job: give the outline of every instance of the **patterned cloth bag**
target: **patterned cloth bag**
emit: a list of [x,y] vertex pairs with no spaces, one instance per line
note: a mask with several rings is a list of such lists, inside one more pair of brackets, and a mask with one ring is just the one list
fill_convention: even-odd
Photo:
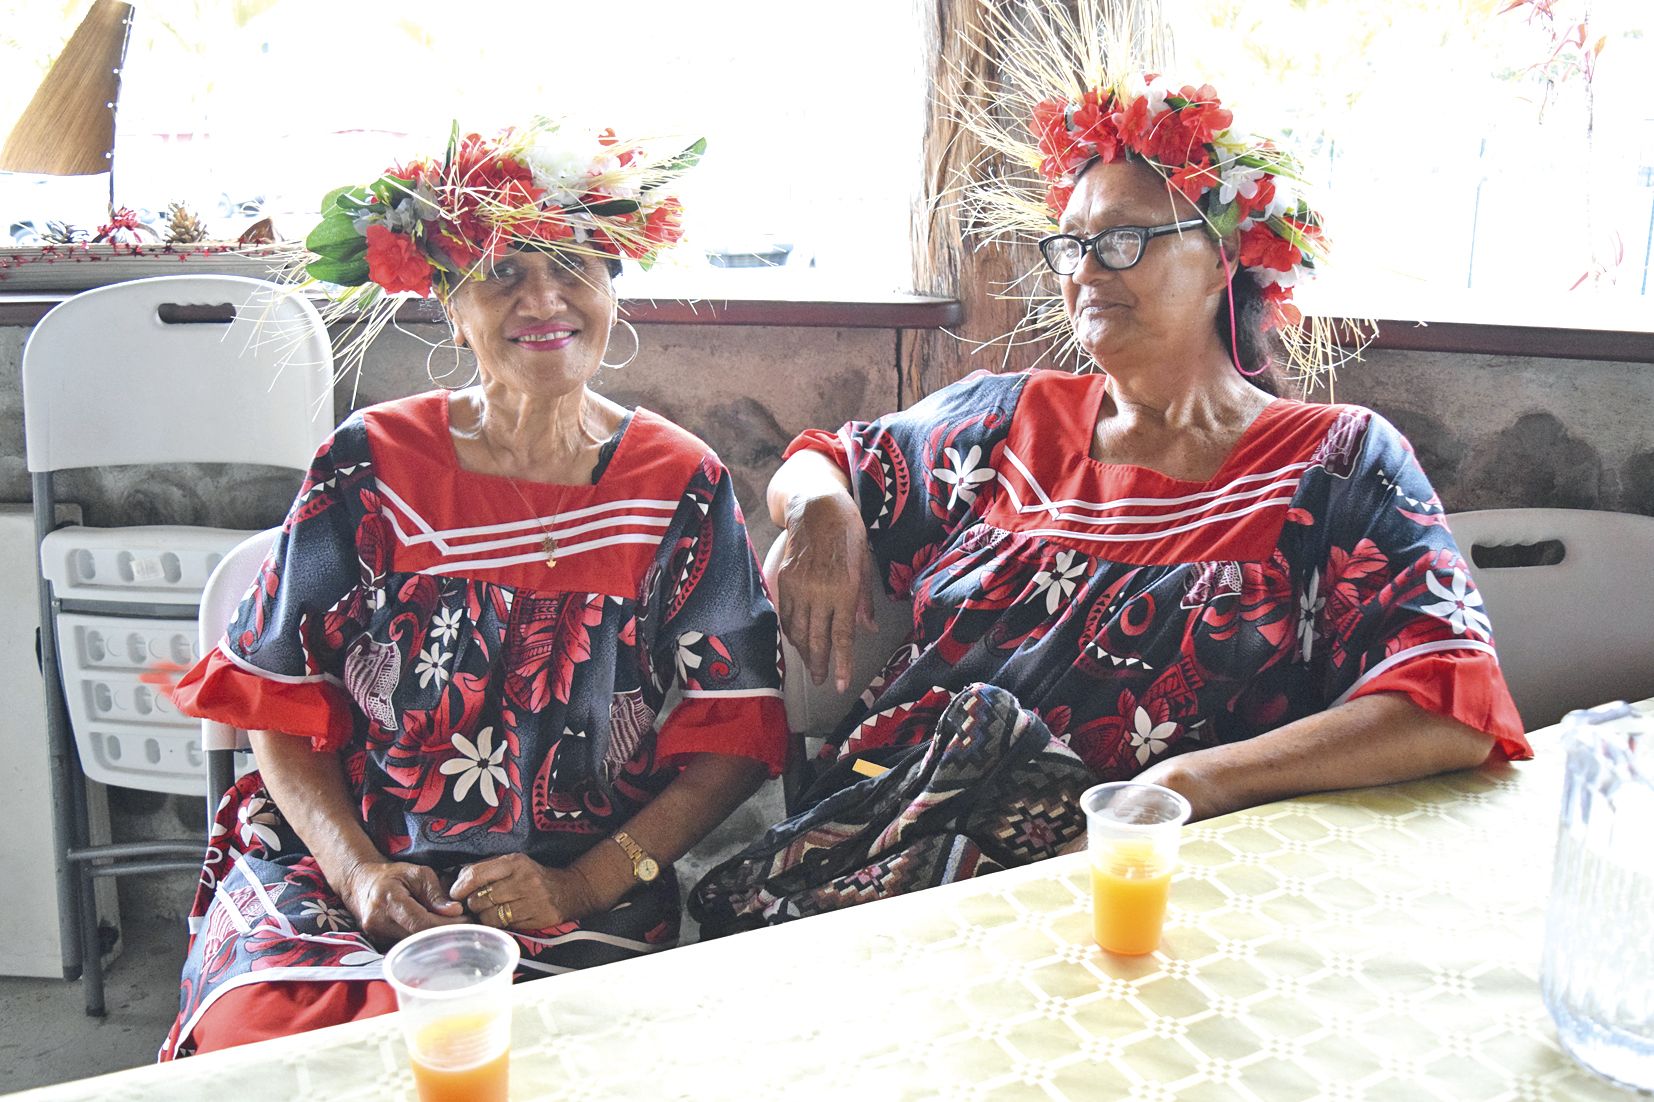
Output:
[[929,742],[871,752],[856,760],[888,767],[881,775],[867,778],[851,759],[836,763],[812,785],[806,810],[775,826],[754,844],[710,871],[692,891],[688,906],[705,939],[956,881],[1050,857],[1085,831],[1079,796],[1095,781],[1091,771],[1006,689],[977,684],[957,694],[942,714]]

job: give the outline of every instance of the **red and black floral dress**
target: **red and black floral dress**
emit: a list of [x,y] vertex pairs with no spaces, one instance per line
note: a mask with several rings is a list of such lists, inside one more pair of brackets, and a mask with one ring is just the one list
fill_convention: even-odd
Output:
[[[699,439],[644,409],[629,415],[586,487],[513,482],[460,469],[449,435],[448,396],[440,391],[373,407],[350,417],[320,451],[269,558],[217,650],[192,669],[176,691],[182,709],[243,728],[285,732],[342,755],[368,836],[387,856],[448,871],[495,854],[523,853],[548,866],[565,866],[627,821],[675,778],[680,758],[700,751],[754,757],[779,772],[785,750],[777,626],[726,470]],[[327,989],[337,980],[357,989],[380,976],[380,958],[253,774],[243,777],[221,805],[193,911],[178,1018],[162,1057],[192,1052],[196,1028],[222,995],[258,987],[307,1004],[342,998],[360,1013],[363,996]],[[677,886],[668,875],[587,924],[518,932],[525,969],[560,972],[672,945],[678,934]],[[659,713],[674,682],[682,698],[663,719]],[[546,534],[556,540],[555,566],[547,566]],[[240,1007],[244,1022],[268,1015]]]
[[[1073,799],[1089,781],[1129,778],[1165,756],[1248,738],[1366,694],[1393,692],[1495,737],[1498,753],[1521,758],[1531,754],[1497,663],[1488,619],[1433,491],[1403,436],[1368,409],[1276,399],[1260,413],[1213,478],[1197,483],[1089,456],[1106,377],[1037,372],[969,378],[885,419],[802,434],[789,451],[812,448],[834,460],[849,477],[885,588],[914,602],[912,632],[825,746],[810,808],[704,879],[691,901],[704,933],[796,917],[1048,855],[1083,827]],[[875,780],[847,767],[858,758],[894,768]]]

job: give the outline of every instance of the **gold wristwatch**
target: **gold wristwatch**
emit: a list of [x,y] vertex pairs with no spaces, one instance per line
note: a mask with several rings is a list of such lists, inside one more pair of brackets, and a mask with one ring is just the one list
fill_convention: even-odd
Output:
[[646,884],[655,881],[660,873],[660,865],[636,841],[623,831],[617,831],[611,837],[625,852],[632,862],[633,873],[636,880]]

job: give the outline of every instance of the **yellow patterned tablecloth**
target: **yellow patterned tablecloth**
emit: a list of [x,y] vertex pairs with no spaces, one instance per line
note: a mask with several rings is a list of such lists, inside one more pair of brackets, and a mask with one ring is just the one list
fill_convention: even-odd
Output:
[[[517,987],[512,1099],[1008,1099],[1258,1100],[1262,1101],[1635,1099],[1583,1070],[1560,1051],[1536,983],[1560,784],[1556,736],[1549,730],[1536,737],[1539,759],[1410,784],[1285,801],[1190,827],[1162,951],[1143,959],[1110,958],[1091,943],[1087,865],[1078,855],[824,917]],[[380,1019],[18,1095],[23,1099],[411,1100],[416,1097],[393,1019]]]

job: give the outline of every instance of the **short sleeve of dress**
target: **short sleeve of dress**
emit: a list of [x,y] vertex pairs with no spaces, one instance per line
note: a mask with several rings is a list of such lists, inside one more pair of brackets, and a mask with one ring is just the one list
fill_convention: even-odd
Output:
[[1444,520],[1442,505],[1404,437],[1385,418],[1354,408],[1345,413],[1329,439],[1335,453],[1342,435],[1349,455],[1329,459],[1325,467],[1334,486],[1327,500],[1327,558],[1302,600],[1314,619],[1314,637],[1303,634],[1303,646],[1316,648],[1313,656],[1329,706],[1377,692],[1402,692],[1426,710],[1449,717],[1494,737],[1499,752],[1514,760],[1532,755],[1498,663],[1491,626],[1466,564]]
[[174,691],[174,702],[184,713],[250,730],[268,730],[309,737],[317,750],[341,748],[353,732],[352,705],[343,684],[344,647],[351,624],[365,622],[369,609],[360,563],[378,558],[376,552],[359,550],[358,541],[378,529],[361,523],[360,488],[372,479],[365,434],[358,421],[347,422],[318,453],[270,552],[217,647],[187,672]]
[[655,670],[674,672],[682,698],[662,723],[656,752],[663,762],[699,752],[751,757],[764,763],[773,778],[784,768],[787,749],[787,723],[781,695],[781,665],[778,621],[747,534],[730,475],[710,454],[693,476],[666,535],[645,590],[650,618],[659,624],[649,656]]
[[940,390],[907,409],[869,422],[849,421],[835,433],[810,429],[795,439],[785,452],[786,458],[808,448],[830,457],[848,477],[886,590],[898,597],[908,597],[917,568],[934,555],[934,550],[978,513],[979,495],[996,477],[994,454],[1007,435],[1015,405],[1027,377],[1021,374],[998,376],[982,372]]

